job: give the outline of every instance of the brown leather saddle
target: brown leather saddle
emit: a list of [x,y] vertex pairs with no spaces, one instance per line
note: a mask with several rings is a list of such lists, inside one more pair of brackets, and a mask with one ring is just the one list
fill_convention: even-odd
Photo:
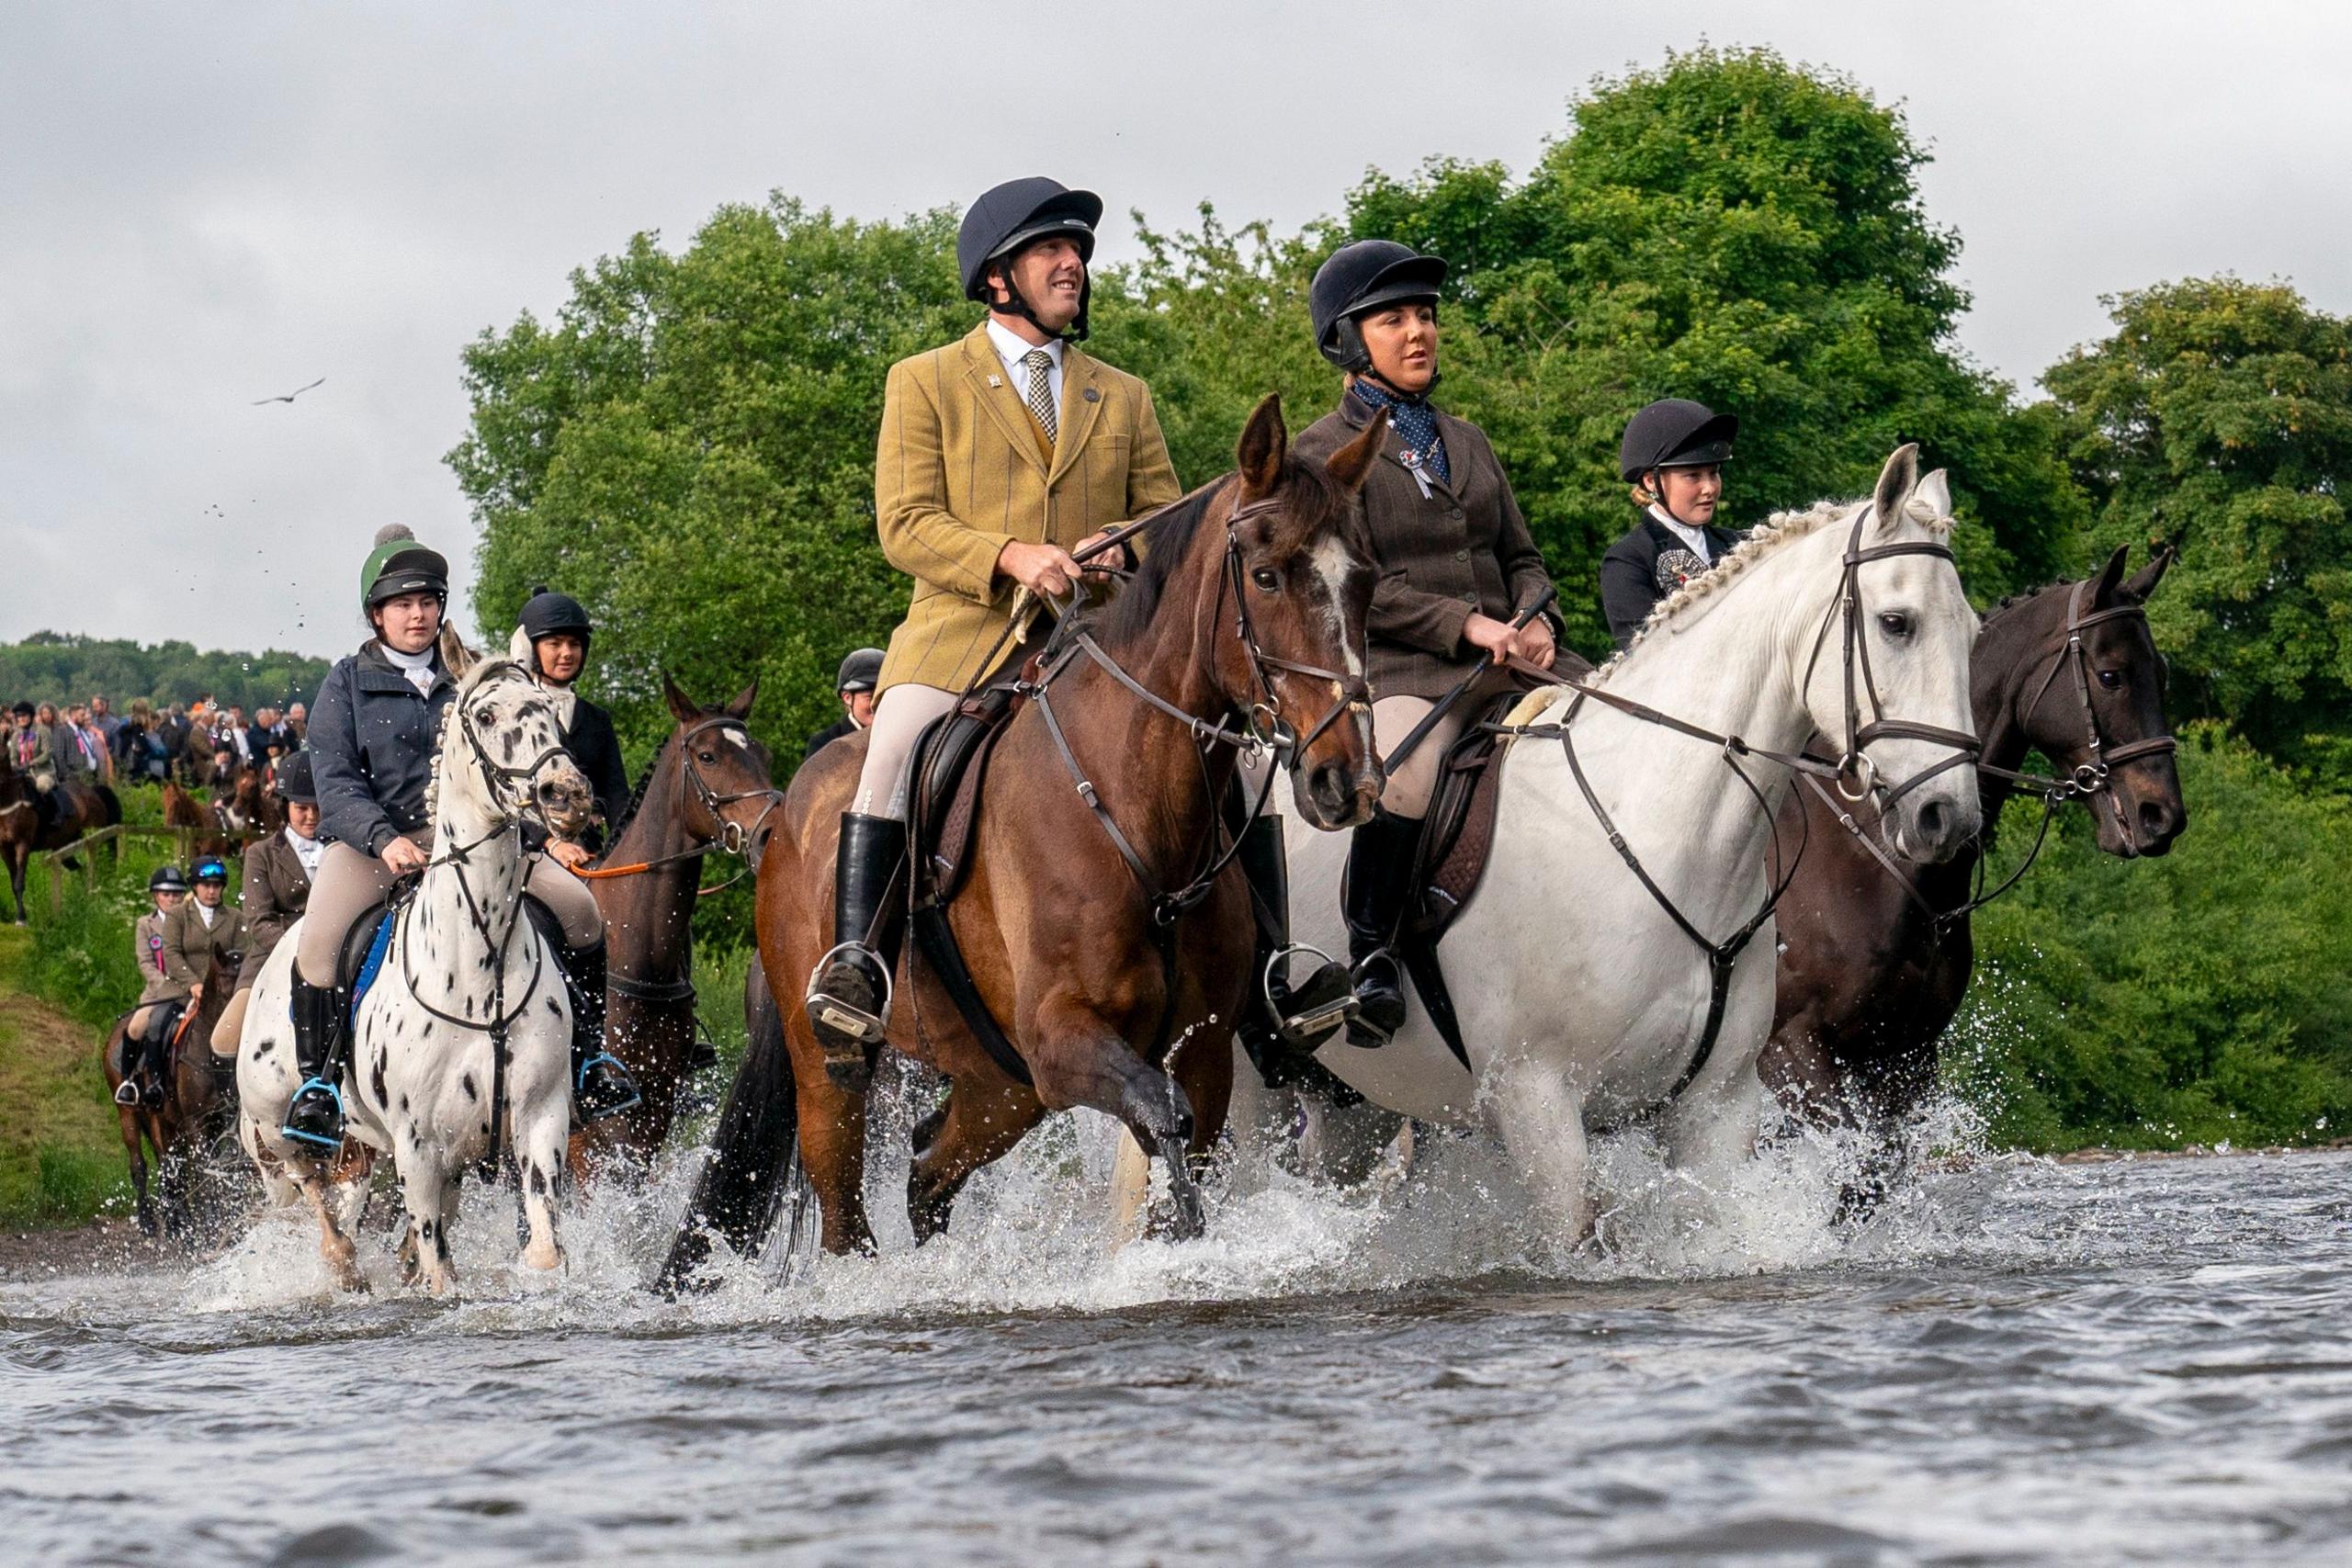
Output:
[[1034,653],[1016,665],[1020,676],[1007,675],[965,694],[951,712],[927,728],[917,740],[910,800],[910,924],[919,953],[946,990],[968,1029],[998,1066],[1020,1083],[1033,1082],[1028,1067],[980,997],[946,916],[948,908],[969,878],[979,805],[994,750],[1026,701],[1022,683],[1036,674]]

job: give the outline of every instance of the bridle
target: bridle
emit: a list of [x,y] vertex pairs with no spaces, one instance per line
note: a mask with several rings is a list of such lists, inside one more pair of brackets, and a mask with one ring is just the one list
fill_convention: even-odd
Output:
[[[703,775],[695,757],[695,741],[712,729],[741,726],[734,715],[707,715],[684,728],[677,738],[682,780],[718,827],[714,836],[705,837],[688,828],[693,840],[686,849],[639,862],[590,868],[572,868],[574,875],[590,882],[639,874],[665,866],[699,858],[713,851],[742,860],[742,867],[718,884],[697,889],[697,897],[707,897],[722,891],[758,869],[763,828],[785,797],[784,791],[769,785],[725,793],[715,790]],[[749,827],[726,815],[725,807],[748,799],[765,803]]]
[[[1231,747],[1242,757],[1292,763],[1339,721],[1351,715],[1370,716],[1372,697],[1366,679],[1267,653],[1260,642],[1248,607],[1238,529],[1239,524],[1283,506],[1279,497],[1268,497],[1237,508],[1225,519],[1225,556],[1212,626],[1224,620],[1227,598],[1233,602],[1233,630],[1250,666],[1250,682],[1257,694],[1238,728],[1196,716],[1151,691],[1118,664],[1075,616],[1064,615],[1041,652],[1035,678],[1014,682],[1014,691],[1034,701],[1082,801],[1103,829],[1146,896],[1156,929],[1167,932],[1178,918],[1205,898],[1239,848],[1240,834],[1217,852],[1214,829],[1206,864],[1182,887],[1167,890],[1102,802],[1071,747],[1052,703],[1051,685],[1080,657],[1092,661],[1142,703],[1182,724],[1194,739],[1206,784],[1208,753],[1217,746]],[[1285,717],[1274,678],[1277,671],[1332,683],[1334,702],[1303,735]],[[1173,505],[1105,536],[1097,547],[1107,549],[1171,513]],[[1261,811],[1280,770],[1269,764],[1244,821]]]
[[1980,857],[1974,894],[1951,909],[1938,910],[1900,864],[1885,852],[1870,832],[1810,778],[1807,782],[1837,816],[1839,825],[1857,838],[1938,929],[1964,919],[2015,887],[2039,858],[2059,807],[2105,792],[2120,826],[2122,807],[2112,793],[2111,770],[2142,758],[2177,752],[2177,739],[2170,732],[2110,745],[2100,724],[2092,696],[2090,662],[2084,634],[2087,628],[2111,621],[2136,618],[2145,624],[2145,605],[2130,604],[2086,613],[2084,594],[2094,584],[2076,582],[2069,592],[2064,641],[2048,658],[2052,661],[2031,700],[2011,709],[2021,731],[2048,696],[2061,671],[2071,670],[2083,723],[2087,760],[2060,777],[2034,774],[1978,761],[1979,773],[2041,796],[2044,809],[2033,843],[2018,867],[1989,892],[1984,890],[1984,864]]
[[[1898,542],[1864,547],[1860,543],[1864,528],[1877,512],[1875,502],[1858,512],[1842,558],[1840,587],[1816,634],[1801,692],[1807,692],[1833,616],[1840,623],[1845,739],[1834,780],[1840,795],[1856,804],[1876,793],[1883,794],[1882,814],[1906,794],[1943,773],[1981,756],[1982,741],[1973,734],[1907,720],[1888,718],[1877,688],[1861,623],[1859,570],[1870,562],[1903,557],[1928,557],[1957,564],[1950,547],[1934,541]],[[1886,791],[1879,784],[1876,767],[1865,749],[1881,739],[1917,739],[1950,749],[1951,754]],[[1868,695],[1873,716],[1865,724],[1860,717],[1860,697]]]

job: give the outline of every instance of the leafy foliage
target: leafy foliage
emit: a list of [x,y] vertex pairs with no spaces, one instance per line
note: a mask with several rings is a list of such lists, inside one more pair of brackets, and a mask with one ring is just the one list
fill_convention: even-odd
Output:
[[257,654],[225,651],[199,651],[190,643],[174,640],[150,645],[42,631],[13,645],[0,645],[0,700],[53,701],[60,705],[98,694],[107,695],[116,714],[126,712],[132,698],[146,697],[159,704],[187,702],[209,692],[223,705],[241,705],[250,713],[260,705],[311,700],[328,670],[327,660],[276,650]]
[[[1946,1072],[1984,1106],[1997,1141],[2043,1147],[2094,1144],[2157,1148],[2185,1142],[2262,1144],[2325,1138],[2352,1129],[2352,802],[2307,793],[2241,739],[2209,723],[2184,730],[2178,762],[2192,824],[2165,858],[2128,863],[2098,852],[2082,816],[2074,813],[2032,875],[1973,919],[1980,958],[1977,978],[1945,1053]],[[2020,818],[2040,807],[2016,802]]]
[[2183,551],[2151,619],[2172,661],[2174,703],[2185,712],[2228,719],[2268,751],[2342,787],[2352,787],[2352,568],[2346,565],[2345,486],[2352,481],[2352,326],[2309,306],[2290,287],[2220,278],[2166,284],[2109,300],[2117,332],[2054,366],[2043,378],[2058,407],[2075,474],[2097,507],[2092,535],[2099,548],[2155,538],[2179,539]]

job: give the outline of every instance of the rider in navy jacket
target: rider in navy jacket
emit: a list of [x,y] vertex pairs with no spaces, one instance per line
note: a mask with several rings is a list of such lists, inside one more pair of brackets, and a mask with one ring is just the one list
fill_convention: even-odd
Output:
[[418,833],[430,824],[425,801],[441,715],[456,694],[456,683],[442,664],[437,649],[430,652],[431,691],[423,693],[387,654],[379,642],[371,638],[357,653],[335,663],[319,690],[311,715],[311,743],[322,841],[346,843],[374,857],[395,837]]

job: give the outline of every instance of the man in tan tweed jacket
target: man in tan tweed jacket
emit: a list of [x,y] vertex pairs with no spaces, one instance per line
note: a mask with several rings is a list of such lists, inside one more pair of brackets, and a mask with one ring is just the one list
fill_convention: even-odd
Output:
[[888,886],[906,851],[910,755],[918,735],[1010,646],[1004,635],[1016,589],[1065,595],[1081,570],[1070,553],[1099,534],[1176,500],[1181,493],[1146,384],[1077,350],[1087,328],[1088,271],[1102,200],[1040,177],[999,185],[975,202],[960,227],[957,261],[968,298],[989,306],[986,321],[960,341],[899,362],[889,371],[876,466],[876,520],[885,557],[916,580],[909,613],[888,642],[866,754],[852,808],[842,818],[837,864],[835,945],[813,976],[806,1005],[820,1038],[835,1045],[879,1041],[887,1023],[899,932],[883,909]]

